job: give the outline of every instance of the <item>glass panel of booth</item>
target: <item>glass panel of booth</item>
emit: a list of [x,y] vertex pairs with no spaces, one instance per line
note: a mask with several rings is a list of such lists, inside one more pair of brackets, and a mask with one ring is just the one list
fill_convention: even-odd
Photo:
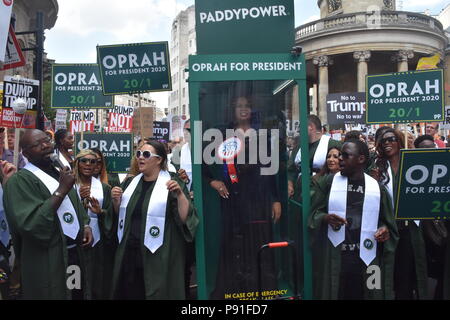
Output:
[[[294,296],[295,281],[294,271],[302,277],[301,251],[301,208],[288,201],[287,180],[288,161],[299,140],[299,108],[293,102],[298,96],[295,80],[241,80],[237,81],[226,81],[196,82],[194,86],[199,93],[191,108],[191,116],[193,123],[194,139],[198,145],[194,149],[194,165],[201,163],[200,177],[194,176],[194,180],[201,178],[201,196],[194,195],[196,206],[201,198],[202,225],[201,231],[202,250],[197,251],[197,263],[205,264],[201,269],[205,274],[205,288],[199,290],[199,299],[273,299]],[[283,248],[262,250],[258,261],[258,254],[262,245],[289,240],[295,249]],[[294,266],[294,256],[301,268]],[[197,152],[201,152],[201,162],[197,162],[199,158]]]

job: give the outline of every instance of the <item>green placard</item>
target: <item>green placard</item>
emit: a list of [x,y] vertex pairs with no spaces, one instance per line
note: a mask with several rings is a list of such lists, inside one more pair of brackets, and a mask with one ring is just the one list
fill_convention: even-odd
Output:
[[443,219],[450,218],[450,148],[445,149],[429,149],[401,150],[400,159],[400,175],[395,206],[396,219],[412,219],[416,220],[425,219]]
[[295,35],[294,0],[195,0],[196,14],[197,54],[227,54],[250,53],[274,53],[289,52],[294,45]]
[[223,81],[259,79],[268,80],[306,79],[306,67],[304,55],[280,54],[241,54],[239,55],[207,55],[189,56],[189,81]]
[[168,42],[157,42],[153,43],[143,43],[116,45],[97,46],[98,59],[103,86],[104,95],[145,92],[168,91],[172,90],[169,55],[168,46]]
[[103,95],[99,68],[97,64],[52,64],[52,71],[51,108],[110,108],[113,104],[113,97]]
[[79,151],[84,149],[97,148],[103,153],[107,163],[107,173],[128,173],[130,169],[130,165],[133,155],[133,134],[129,133],[84,133],[82,142],[81,140],[81,133],[75,133],[75,152],[77,155]]
[[398,123],[419,122],[442,121],[444,110],[444,91],[443,70],[433,70],[415,71],[369,76],[366,77],[366,89],[367,123]]

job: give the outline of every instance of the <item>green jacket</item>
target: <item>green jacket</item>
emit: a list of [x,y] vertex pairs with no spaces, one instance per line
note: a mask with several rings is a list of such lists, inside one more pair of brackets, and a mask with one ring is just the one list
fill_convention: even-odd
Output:
[[[178,300],[185,299],[185,285],[184,278],[185,252],[186,242],[191,242],[193,241],[198,222],[197,214],[190,200],[188,192],[185,185],[176,175],[171,173],[172,180],[177,181],[181,187],[190,203],[187,220],[184,225],[179,218],[176,195],[169,193],[166,210],[166,215],[164,235],[164,241],[161,247],[153,254],[144,246],[144,238],[146,218],[146,214],[142,213],[141,240],[142,247],[141,247],[144,266],[144,275],[146,299],[158,300],[163,299]],[[127,241],[130,233],[131,218],[137,202],[140,196],[142,188],[142,178],[129,201],[124,227],[124,231],[122,240],[117,249],[114,266],[112,286],[112,290],[113,298],[116,294],[122,264],[127,262],[123,260]],[[148,190],[143,203],[143,207],[147,209],[153,189]],[[132,179],[127,179],[123,185],[125,190],[127,186],[131,183]],[[117,232],[117,222],[112,232]]]
[[[50,193],[46,186],[32,173],[27,170],[20,170],[8,180],[4,192],[4,202],[6,214],[10,228],[16,255],[20,259],[23,297],[25,299],[71,299],[71,293],[66,284],[67,278],[74,273],[67,273],[68,254],[66,247],[66,241],[57,214],[51,206]],[[89,224],[89,217],[78,198],[76,191],[72,189],[69,193],[69,197],[76,211],[80,227],[78,237],[82,237],[84,226]],[[78,251],[81,263],[82,284],[86,300],[90,298],[90,289],[85,274],[86,270],[84,250],[79,247]]]
[[[334,247],[328,238],[328,228],[323,219],[328,212],[327,208],[333,175],[329,175],[317,179],[313,179],[313,185],[311,189],[311,213],[308,226],[311,232],[310,238],[313,257],[313,295],[314,299],[338,299],[340,271],[341,267],[341,245]],[[365,285],[365,299],[394,299],[393,283],[395,250],[398,239],[398,232],[392,212],[392,207],[385,188],[381,188],[381,204],[379,220],[379,227],[386,226],[390,232],[390,239],[382,244],[378,244],[377,255],[370,265],[379,265],[381,272],[381,290],[375,289],[369,290]]]

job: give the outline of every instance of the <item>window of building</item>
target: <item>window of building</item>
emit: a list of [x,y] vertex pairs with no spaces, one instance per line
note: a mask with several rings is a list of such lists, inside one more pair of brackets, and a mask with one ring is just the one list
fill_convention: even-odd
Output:
[[186,105],[183,105],[182,108],[182,115],[186,115]]

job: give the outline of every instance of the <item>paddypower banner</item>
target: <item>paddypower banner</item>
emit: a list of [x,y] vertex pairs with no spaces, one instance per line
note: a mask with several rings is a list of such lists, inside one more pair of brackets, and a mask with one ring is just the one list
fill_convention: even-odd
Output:
[[54,64],[52,67],[52,73],[51,108],[111,108],[113,105],[113,97],[103,95],[101,79],[99,72],[99,68],[97,64]]
[[366,76],[367,123],[390,123],[442,121],[444,112],[444,91],[443,70],[425,70],[421,71],[413,71],[389,74]]
[[130,169],[130,166],[133,155],[133,135],[130,133],[83,133],[83,139],[81,139],[81,134],[77,133],[75,136],[75,149],[76,155],[80,150],[94,148],[98,148],[103,154],[107,163],[107,173],[128,173]]
[[125,94],[143,92],[168,91],[172,91],[168,42],[157,42],[153,43],[142,43],[118,45],[97,46],[98,58],[103,86],[104,95]]
[[396,219],[433,219],[450,218],[450,148],[446,149],[429,149],[401,150],[400,161],[399,181],[395,207]]
[[289,52],[294,45],[295,33],[294,0],[195,0],[197,54],[229,54],[252,53],[280,53]]

